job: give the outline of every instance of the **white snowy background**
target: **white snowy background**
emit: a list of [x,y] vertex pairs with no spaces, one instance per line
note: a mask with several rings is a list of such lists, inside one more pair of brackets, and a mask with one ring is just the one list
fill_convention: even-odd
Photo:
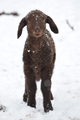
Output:
[[[80,120],[80,0],[0,0],[0,12],[4,11],[10,13],[8,12],[13,12],[15,11],[19,13],[18,17],[4,15],[0,16],[0,104],[5,106],[6,108],[5,113],[2,109],[0,112],[0,120]],[[22,99],[24,91],[24,79],[23,68],[22,55],[25,41],[27,36],[27,32],[25,27],[23,30],[22,36],[18,40],[17,37],[17,31],[20,20],[30,11],[36,9],[38,9],[51,16],[57,25],[59,29],[59,34],[56,34],[52,33],[48,25],[47,24],[47,29],[50,30],[54,40],[56,48],[56,54],[57,54],[55,67],[54,72],[52,79],[52,92],[54,96],[54,101],[53,99],[52,104],[54,108],[54,110],[49,112],[50,113],[44,113],[43,106],[43,99],[42,94],[40,88],[40,82],[37,83],[37,89],[36,100],[37,104],[36,109],[34,108],[28,107],[26,103],[24,103]],[[71,29],[66,22],[67,19],[69,21],[70,25],[74,27],[74,30]]]

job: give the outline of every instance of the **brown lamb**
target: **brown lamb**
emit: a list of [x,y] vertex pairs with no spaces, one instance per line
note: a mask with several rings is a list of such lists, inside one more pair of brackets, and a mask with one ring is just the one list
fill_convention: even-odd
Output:
[[41,88],[43,96],[43,102],[44,110],[45,112],[49,112],[49,110],[53,110],[53,108],[51,102],[51,101],[53,98],[51,91],[51,77],[52,75],[55,62],[56,54],[55,49],[55,45],[52,37],[51,36],[50,32],[46,29],[46,23],[48,23],[51,29],[54,33],[58,33],[58,29],[56,25],[52,19],[52,18],[48,16],[42,12],[38,10],[34,10],[34,11],[29,12],[21,21],[18,28],[18,39],[21,36],[23,27],[26,26],[27,26],[28,36],[25,43],[23,55],[24,68],[25,80],[25,92],[23,96],[23,101],[27,102],[28,106],[35,107],[36,107],[35,95],[36,93],[36,81],[40,80],[41,78]]

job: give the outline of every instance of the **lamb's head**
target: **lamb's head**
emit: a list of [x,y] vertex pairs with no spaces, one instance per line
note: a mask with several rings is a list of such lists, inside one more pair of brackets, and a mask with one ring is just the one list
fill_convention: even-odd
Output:
[[33,10],[35,11],[30,11],[32,12],[28,13],[28,15],[23,18],[20,23],[18,29],[18,36],[17,37],[19,38],[21,36],[23,27],[27,25],[28,34],[31,36],[38,37],[42,36],[44,33],[46,29],[46,23],[49,23],[51,29],[54,33],[58,33],[58,29],[56,25],[52,19],[52,18],[48,16],[42,12],[38,10]]
[[27,26],[28,34],[35,37],[39,37],[43,35],[46,28],[46,26],[45,22],[46,18],[45,14],[44,14],[41,12],[37,10],[30,12],[26,17],[25,19],[27,20]]

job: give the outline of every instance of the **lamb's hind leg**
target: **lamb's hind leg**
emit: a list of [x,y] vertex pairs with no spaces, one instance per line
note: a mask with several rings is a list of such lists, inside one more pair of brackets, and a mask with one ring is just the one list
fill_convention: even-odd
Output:
[[25,77],[25,91],[23,95],[23,101],[26,102],[27,102],[28,95],[27,90],[27,79]]
[[51,100],[55,99],[54,98],[51,91],[50,92],[51,96]]

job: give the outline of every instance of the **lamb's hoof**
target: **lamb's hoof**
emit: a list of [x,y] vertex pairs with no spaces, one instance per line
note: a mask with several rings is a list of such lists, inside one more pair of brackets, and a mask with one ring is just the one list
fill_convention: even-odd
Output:
[[28,102],[28,106],[35,108],[36,108],[35,104],[29,104]]
[[34,101],[28,101],[27,105],[31,107],[36,108],[36,102]]
[[27,102],[27,94],[24,93],[23,96],[23,101],[26,102]]
[[48,104],[47,104],[45,108],[44,106],[44,111],[47,112],[49,112],[51,110],[52,112],[53,108],[52,105]]

